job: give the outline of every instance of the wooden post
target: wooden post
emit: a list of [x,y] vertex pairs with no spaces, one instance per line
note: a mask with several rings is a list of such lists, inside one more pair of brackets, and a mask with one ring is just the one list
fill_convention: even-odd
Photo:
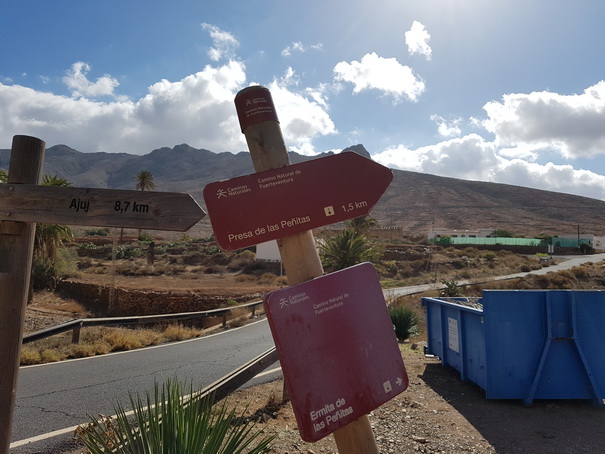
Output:
[[[2,369],[0,376],[0,452],[5,454],[9,453],[14,408],[24,322],[32,263],[35,228],[35,223],[29,223],[9,221],[0,221],[0,362]],[[26,136],[14,136],[13,139],[8,177],[8,183],[21,184],[39,184],[45,149],[45,143],[39,139]]]
[[[249,148],[254,167],[257,172],[284,167],[290,164],[288,153],[285,144],[269,91],[265,87],[257,86],[243,89],[236,95],[235,102],[237,107],[239,120]],[[324,271],[316,248],[312,231],[306,231],[301,233],[281,238],[277,240],[284,269],[290,285],[298,284],[323,275]],[[369,419],[366,415],[333,433],[340,454],[379,454],[370,424]],[[265,98],[257,103],[261,106],[268,105],[260,114],[251,112],[246,119],[246,105],[251,104],[249,100],[251,95],[259,95],[254,100]]]

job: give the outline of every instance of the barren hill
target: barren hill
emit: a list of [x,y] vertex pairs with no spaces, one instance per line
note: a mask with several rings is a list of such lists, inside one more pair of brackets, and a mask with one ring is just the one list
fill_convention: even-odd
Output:
[[[394,181],[372,213],[385,226],[401,227],[408,233],[425,234],[431,226],[460,229],[483,228],[506,229],[521,235],[552,234],[574,234],[578,231],[605,236],[605,202],[595,199],[516,186],[463,180],[405,171],[394,170]],[[199,203],[203,204],[202,192],[205,184],[254,172],[248,153],[216,153],[182,144],[171,148],[160,148],[141,156],[124,153],[83,153],[62,144],[47,148],[43,172],[67,178],[74,186],[87,187],[134,189],[136,184],[135,175],[142,169],[153,173],[157,191],[189,192]],[[11,150],[0,150],[0,168],[7,169]],[[290,152],[291,162],[297,163],[311,158]],[[366,156],[370,156],[361,144],[349,149]]]

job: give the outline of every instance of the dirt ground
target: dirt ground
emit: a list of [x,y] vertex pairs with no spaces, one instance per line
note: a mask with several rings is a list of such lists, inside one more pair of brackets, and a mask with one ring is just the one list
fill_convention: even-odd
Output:
[[[605,409],[593,407],[590,401],[536,401],[532,407],[525,407],[518,401],[498,401],[485,399],[483,390],[473,384],[460,381],[455,370],[441,365],[438,359],[425,357],[420,349],[413,350],[404,344],[402,351],[409,379],[408,389],[369,415],[379,452],[384,453],[496,453],[503,454],[540,453],[565,454],[605,452]],[[266,431],[278,434],[272,452],[283,454],[306,453],[338,453],[333,437],[329,436],[313,444],[303,442],[298,435],[295,418],[289,404],[274,412],[268,411],[263,426]],[[257,403],[261,406],[271,395],[280,396],[283,383],[278,381],[234,394],[231,400]]]
[[[532,407],[524,407],[520,401],[498,401],[485,399],[483,390],[471,383],[460,381],[455,370],[442,366],[437,358],[425,357],[421,346],[415,349],[409,344],[403,344],[401,348],[409,379],[409,389],[368,415],[380,453],[478,453],[519,454],[523,453],[568,454],[605,452],[605,408],[594,408],[589,401],[536,401]],[[258,417],[258,427],[271,434],[277,434],[272,452],[282,454],[326,454],[338,452],[332,435],[312,444],[302,441],[298,432],[295,418],[290,405],[275,406],[269,405],[280,400],[283,390],[283,382],[279,380],[235,393],[228,399],[232,404],[247,405],[250,413]],[[27,331],[33,330],[73,318],[69,302],[54,301],[51,305],[52,294],[40,294],[27,312]],[[71,446],[59,451],[63,454],[79,454],[86,451],[76,446]]]

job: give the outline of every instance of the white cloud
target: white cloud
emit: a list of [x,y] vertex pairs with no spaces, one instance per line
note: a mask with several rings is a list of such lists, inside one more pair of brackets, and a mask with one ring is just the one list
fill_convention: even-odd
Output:
[[321,43],[315,44],[310,46],[306,46],[301,42],[293,42],[291,45],[282,50],[281,55],[285,57],[289,57],[295,52],[303,53],[309,50],[321,50],[323,46]]
[[605,176],[584,169],[576,169],[569,165],[559,165],[552,163],[541,164],[509,156],[516,154],[507,149],[500,150],[495,143],[487,141],[475,133],[463,137],[445,141],[434,145],[412,149],[401,145],[389,148],[372,156],[375,160],[389,167],[455,178],[508,184],[579,195],[604,200],[605,196]]
[[462,132],[460,126],[462,122],[461,118],[454,119],[449,121],[438,115],[433,115],[429,118],[433,121],[437,123],[439,136],[448,137],[456,137],[460,136]]
[[[281,128],[288,149],[307,155],[317,154],[312,142],[317,137],[336,133],[336,128],[327,111],[327,105],[322,93],[322,87],[310,91],[306,90],[300,93],[290,90],[291,81],[296,79],[293,69],[289,68],[283,78],[274,80],[268,87],[271,92],[277,110]],[[307,93],[309,97],[303,94]]]
[[149,87],[147,95],[138,101],[120,100],[107,103],[90,100],[83,97],[71,98],[37,91],[17,85],[0,85],[0,105],[5,106],[0,112],[0,136],[11,137],[16,134],[26,134],[41,138],[49,145],[63,143],[84,152],[93,151],[122,152],[144,154],[158,147],[186,143],[192,146],[208,148],[214,151],[245,151],[245,140],[239,128],[233,101],[235,94],[245,83],[245,69],[242,63],[233,61],[220,67],[207,66],[201,71],[176,82],[163,80]]
[[204,22],[201,27],[208,32],[213,41],[213,47],[209,48],[207,53],[210,59],[216,62],[222,59],[230,59],[234,57],[235,51],[239,46],[239,41],[230,33],[222,30],[218,27]]
[[338,62],[334,68],[335,77],[336,81],[351,82],[354,86],[353,92],[358,93],[362,91],[372,89],[381,91],[390,96],[398,103],[404,96],[411,101],[417,101],[419,97],[425,90],[425,83],[416,76],[411,68],[401,64],[394,58],[386,58],[380,57],[374,52],[363,56],[360,62],[356,61],[350,62]]
[[[240,130],[234,103],[235,94],[246,85],[245,65],[241,62],[231,61],[224,65],[216,67],[208,65],[201,71],[174,82],[163,79],[149,87],[146,95],[139,100],[117,99],[111,102],[101,102],[80,96],[71,98],[38,91],[18,85],[0,85],[0,136],[8,140],[14,135],[23,134],[39,137],[50,145],[62,143],[84,152],[99,151],[144,154],[156,148],[185,143],[197,148],[206,148],[216,152],[239,152],[247,149],[245,138]],[[327,111],[327,99],[324,86],[311,90],[297,88],[297,74],[289,67],[283,77],[275,80],[269,86],[275,103],[287,147],[305,154],[315,154],[313,139],[337,131]],[[9,142],[0,148],[11,146]]]
[[493,101],[483,106],[489,118],[483,123],[487,130],[495,134],[497,145],[505,147],[525,146],[525,148],[544,149],[554,149],[567,158],[572,158],[605,154],[605,81],[601,81],[586,89],[582,94],[564,95],[548,92],[535,92],[528,94],[510,94],[503,96],[502,102]]
[[119,85],[118,81],[107,74],[99,78],[94,82],[88,81],[87,74],[91,68],[86,62],[75,62],[64,78],[63,76],[63,81],[71,91],[74,98],[86,97],[87,98],[96,98],[106,96],[116,97],[114,91]]
[[432,50],[429,44],[430,39],[430,35],[423,24],[417,21],[413,21],[410,31],[405,32],[405,39],[408,49],[409,55],[419,54],[425,57],[425,59],[430,61],[432,57]]

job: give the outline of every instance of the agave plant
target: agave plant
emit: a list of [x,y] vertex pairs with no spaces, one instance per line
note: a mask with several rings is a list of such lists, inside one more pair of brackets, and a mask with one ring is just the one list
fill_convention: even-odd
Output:
[[212,454],[267,453],[275,436],[264,436],[261,430],[254,430],[254,424],[235,414],[235,410],[228,410],[225,403],[214,405],[211,398],[198,398],[192,391],[188,399],[182,392],[182,386],[177,380],[170,380],[161,386],[155,385],[153,396],[147,393],[145,401],[138,395],[129,395],[133,411],[128,413],[120,404],[115,405],[116,419],[107,417],[93,418],[88,425],[79,427],[75,437],[84,444],[91,454],[113,453],[132,454]]

